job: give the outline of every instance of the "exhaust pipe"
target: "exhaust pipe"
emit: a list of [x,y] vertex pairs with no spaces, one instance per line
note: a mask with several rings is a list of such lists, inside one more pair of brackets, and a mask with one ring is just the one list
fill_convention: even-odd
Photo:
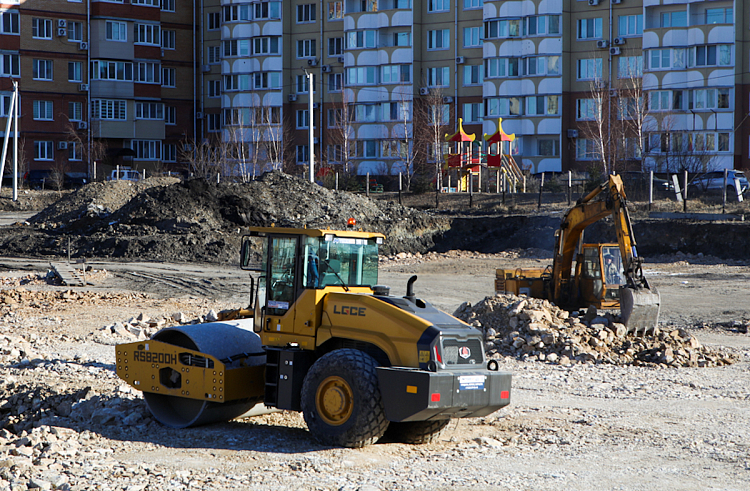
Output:
[[418,279],[417,275],[414,275],[408,280],[407,285],[406,296],[403,298],[405,298],[411,302],[415,304],[416,298],[415,294],[414,296],[413,286],[414,282]]

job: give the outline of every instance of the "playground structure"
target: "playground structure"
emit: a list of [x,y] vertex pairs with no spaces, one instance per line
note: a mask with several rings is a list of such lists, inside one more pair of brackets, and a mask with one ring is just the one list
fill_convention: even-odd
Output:
[[[443,191],[452,192],[471,192],[475,189],[482,190],[481,178],[482,168],[486,168],[489,176],[491,170],[495,171],[495,191],[517,192],[519,184],[525,189],[525,177],[521,169],[511,155],[511,145],[515,138],[515,134],[507,135],[502,128],[502,118],[498,118],[498,130],[492,135],[484,134],[484,139],[488,146],[488,152],[482,152],[474,143],[476,139],[476,134],[468,134],[464,131],[462,118],[458,118],[458,130],[453,135],[445,134],[445,140],[451,148],[444,156],[445,164],[444,168],[448,171],[447,187]],[[455,171],[457,176],[455,189],[451,187],[451,171]]]

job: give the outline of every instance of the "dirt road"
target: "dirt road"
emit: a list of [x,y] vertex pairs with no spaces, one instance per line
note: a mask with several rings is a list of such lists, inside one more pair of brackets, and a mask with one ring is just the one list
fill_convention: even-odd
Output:
[[[730,347],[743,361],[721,368],[674,369],[585,365],[564,366],[504,359],[502,365],[514,373],[512,405],[484,419],[453,422],[440,443],[420,447],[384,442],[359,450],[322,448],[309,437],[296,413],[281,413],[235,422],[187,430],[166,429],[148,418],[139,395],[130,392],[113,374],[114,348],[96,341],[98,328],[141,314],[155,318],[182,310],[192,317],[208,310],[246,304],[248,274],[234,268],[188,264],[89,262],[94,270],[108,270],[84,290],[95,292],[137,292],[89,305],[63,300],[51,307],[20,305],[2,317],[0,337],[28,340],[42,361],[30,362],[4,360],[0,367],[6,412],[12,391],[23,387],[57,391],[91,388],[93,414],[76,403],[70,416],[42,420],[39,427],[25,434],[0,434],[0,490],[50,484],[62,489],[313,489],[338,490],[465,489],[696,490],[744,490],[750,488],[750,425],[746,424],[750,408],[750,336],[731,326],[734,321],[747,321],[749,266],[700,263],[682,261],[648,264],[647,273],[663,296],[662,322],[690,329],[703,343]],[[512,259],[463,253],[460,258],[385,260],[381,266],[380,283],[389,284],[396,295],[404,294],[407,278],[417,273],[416,293],[451,313],[462,301],[476,302],[492,293],[494,268],[511,265],[547,264],[547,259]],[[0,257],[0,276],[11,277],[48,271],[46,261]],[[28,284],[27,289],[66,291],[67,287]],[[130,416],[126,425],[103,415]]]

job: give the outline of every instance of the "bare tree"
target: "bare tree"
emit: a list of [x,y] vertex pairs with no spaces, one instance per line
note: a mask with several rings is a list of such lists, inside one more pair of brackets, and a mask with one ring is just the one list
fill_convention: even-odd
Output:
[[618,100],[618,119],[621,123],[621,129],[624,136],[624,142],[625,147],[623,153],[625,158],[630,159],[634,158],[640,160],[640,171],[646,170],[643,164],[646,153],[648,133],[654,129],[656,125],[655,120],[650,111],[648,98],[643,88],[642,74],[638,67],[628,67],[627,76],[621,78],[617,88]]
[[415,145],[414,138],[415,134],[414,123],[414,98],[412,93],[406,89],[411,87],[406,85],[402,85],[397,88],[399,99],[399,106],[397,109],[399,120],[395,128],[395,132],[400,135],[399,150],[399,157],[404,168],[405,184],[406,190],[410,189],[415,170],[415,164],[422,150],[421,146]]
[[356,151],[355,132],[352,123],[355,117],[353,105],[349,101],[349,92],[343,89],[340,101],[335,102],[328,112],[326,124],[333,127],[328,133],[331,143],[325,151],[325,157],[328,162],[334,164],[340,164],[342,171],[342,176],[346,182],[355,174],[354,161],[356,157]]
[[76,122],[68,120],[65,126],[65,130],[69,144],[73,144],[71,151],[80,152],[80,157],[86,164],[91,180],[96,180],[95,170],[94,162],[101,162],[106,156],[108,146],[105,140],[98,138],[93,138],[89,139],[86,130],[79,130]]
[[443,92],[441,88],[430,88],[429,94],[414,100],[413,114],[414,145],[424,158],[416,161],[421,164],[417,170],[423,172],[426,179],[434,176],[436,189],[441,187],[441,170],[444,160],[443,155],[446,135],[449,129],[450,122],[453,120],[452,107],[444,102]]
[[220,169],[221,162],[227,152],[226,143],[218,136],[214,136],[209,140],[196,141],[195,139],[185,137],[182,141],[178,154],[180,160],[188,163],[189,170],[191,174],[208,179],[214,177]]
[[288,154],[291,152],[285,152],[285,148],[293,136],[293,133],[288,118],[282,118],[281,111],[279,107],[270,106],[263,109],[260,114],[260,124],[262,128],[263,137],[260,143],[262,152],[267,160],[267,166],[272,170],[282,170],[286,168],[285,161],[285,153]]
[[586,111],[585,118],[590,121],[580,128],[586,139],[592,141],[594,158],[599,161],[599,169],[603,174],[607,174],[613,169],[615,157],[612,152],[616,147],[616,135],[613,139],[612,129],[611,106],[609,84],[600,78],[590,81],[587,99],[584,104],[586,108],[578,108]]

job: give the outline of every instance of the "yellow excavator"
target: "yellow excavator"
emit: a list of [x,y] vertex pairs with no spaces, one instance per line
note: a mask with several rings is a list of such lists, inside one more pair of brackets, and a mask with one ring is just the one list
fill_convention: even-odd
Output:
[[144,399],[153,416],[164,425],[177,428],[229,420],[268,409],[301,411],[311,433],[325,445],[359,447],[375,442],[388,431],[393,439],[406,443],[432,442],[452,418],[479,417],[488,415],[510,403],[511,373],[500,371],[498,361],[485,358],[483,336],[479,330],[439,310],[414,294],[415,275],[408,280],[405,297],[391,296],[389,287],[378,284],[378,248],[386,238],[381,234],[350,230],[294,229],[270,227],[252,228],[242,242],[240,266],[250,272],[251,304],[218,322],[165,328],[148,340],[116,346],[116,372],[121,379],[144,393]]
[[[560,227],[555,233],[556,239],[553,264],[546,268],[496,269],[496,293],[526,294],[532,297],[548,299],[564,309],[575,310],[594,306],[598,309],[619,309],[622,322],[631,330],[653,327],[658,323],[660,300],[658,291],[650,286],[643,274],[642,259],[638,254],[627,207],[627,200],[622,181],[619,175],[611,175],[606,182],[581,199],[564,215]],[[606,217],[613,217],[617,243],[583,243],[584,231],[588,226]]]

